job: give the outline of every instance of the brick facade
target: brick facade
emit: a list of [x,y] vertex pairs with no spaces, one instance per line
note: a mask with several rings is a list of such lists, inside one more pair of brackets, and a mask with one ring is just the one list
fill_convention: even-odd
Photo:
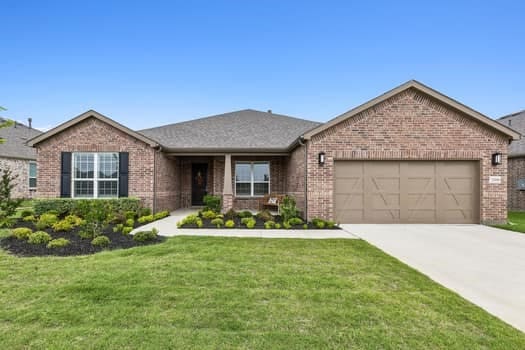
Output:
[[287,181],[286,194],[293,196],[296,200],[297,206],[302,213],[306,213],[306,207],[305,188],[307,179],[306,178],[305,160],[306,146],[299,146],[291,152],[289,157],[287,157],[286,168]]
[[517,157],[515,158],[508,158],[508,187],[507,185],[508,192],[508,209],[514,211],[525,211],[525,190],[518,189],[518,179],[525,179],[525,157]]
[[[480,192],[480,219],[482,223],[505,222],[507,217],[507,155],[508,137],[490,129],[479,122],[473,120],[438,102],[414,89],[408,89],[312,137],[308,145],[308,218],[319,217],[334,219],[334,160],[479,160],[481,185]],[[491,155],[495,152],[503,153],[503,165],[491,166]],[[318,164],[318,152],[326,152],[326,162],[323,167]],[[489,184],[489,176],[501,176],[502,184]]]
[[29,190],[29,160],[24,159],[4,158],[0,158],[0,170],[7,168],[11,170],[13,176],[18,176],[14,182],[15,186],[12,191],[12,198],[33,198],[36,194],[36,190]]

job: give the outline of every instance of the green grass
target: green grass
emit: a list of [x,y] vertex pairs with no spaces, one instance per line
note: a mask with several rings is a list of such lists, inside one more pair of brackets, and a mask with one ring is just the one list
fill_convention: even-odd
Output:
[[104,349],[108,348],[143,349],[187,348],[200,349],[306,349],[310,348],[377,349],[525,349],[525,335],[410,268],[361,240],[278,240],[199,237],[176,237],[157,245],[69,258],[18,258],[0,251],[0,343],[4,349]]
[[504,229],[518,232],[525,233],[525,212],[509,212],[508,215],[508,219],[509,223],[504,225],[494,225],[494,227],[496,227]]

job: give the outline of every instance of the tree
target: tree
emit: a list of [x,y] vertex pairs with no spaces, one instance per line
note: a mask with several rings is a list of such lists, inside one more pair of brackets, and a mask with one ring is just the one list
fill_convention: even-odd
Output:
[[21,200],[11,198],[13,188],[15,187],[14,181],[17,179],[18,175],[13,175],[12,171],[7,167],[3,168],[5,169],[0,169],[0,227],[10,226],[12,223],[12,217],[15,213],[17,208],[20,204]]
[[[13,126],[14,125],[14,121],[8,119],[0,122],[0,129]],[[0,144],[5,143],[6,140],[5,139],[0,137]],[[6,109],[0,106],[0,111],[5,111]]]

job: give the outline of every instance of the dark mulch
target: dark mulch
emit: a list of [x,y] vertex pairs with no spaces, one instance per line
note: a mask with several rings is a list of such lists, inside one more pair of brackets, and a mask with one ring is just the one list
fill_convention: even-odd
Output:
[[[207,219],[201,218],[203,222],[203,226],[200,228],[193,224],[188,224],[183,226],[183,228],[208,229],[213,228],[217,228],[216,225],[211,224],[211,220]],[[245,225],[241,223],[242,218],[235,217],[232,219],[235,223],[234,229],[249,229]],[[264,225],[265,221],[261,219],[254,216],[253,218],[256,220],[256,226],[252,229],[265,229]],[[278,214],[276,217],[275,215],[273,221],[281,225],[280,229],[284,229],[281,218]],[[293,225],[291,229],[301,230],[306,229],[303,227],[304,223],[300,225]],[[318,229],[312,223],[308,222],[308,229]],[[335,226],[332,228],[323,228],[329,230],[340,229],[339,227]],[[229,218],[223,218],[225,223]],[[229,229],[223,226],[221,229]]]
[[[114,225],[109,225],[103,231],[103,235],[107,236],[112,242],[106,247],[96,247],[91,244],[91,239],[82,239],[78,234],[81,228],[75,228],[68,232],[55,232],[51,229],[42,230],[50,234],[53,239],[58,238],[65,238],[71,241],[68,246],[48,249],[45,244],[31,244],[24,240],[20,240],[13,237],[7,237],[0,239],[0,247],[17,256],[47,256],[51,255],[58,256],[68,256],[94,254],[103,250],[125,249],[133,247],[160,243],[165,241],[167,237],[159,236],[155,241],[143,242],[135,242],[132,235],[125,235],[119,232],[113,232]],[[12,228],[21,227],[28,227],[34,231],[38,231],[31,222],[18,221]],[[139,227],[139,224],[134,227]]]

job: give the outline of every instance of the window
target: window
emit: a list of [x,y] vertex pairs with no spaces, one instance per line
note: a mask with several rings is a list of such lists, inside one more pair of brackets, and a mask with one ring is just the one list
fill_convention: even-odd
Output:
[[36,162],[31,162],[33,161],[29,162],[29,189],[31,190],[35,190],[37,186],[37,166]]
[[235,166],[235,180],[236,196],[262,196],[270,192],[270,169],[269,162],[237,162]]
[[118,197],[118,180],[119,172],[118,167],[119,161],[119,157],[118,153],[73,153],[73,174],[72,189],[73,197],[80,198],[97,198]]

